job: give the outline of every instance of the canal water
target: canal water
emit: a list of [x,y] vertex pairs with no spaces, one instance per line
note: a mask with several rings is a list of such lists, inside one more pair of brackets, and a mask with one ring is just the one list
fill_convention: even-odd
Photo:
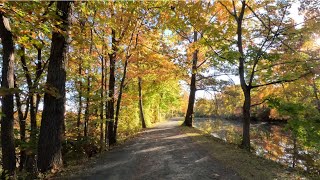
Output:
[[[289,167],[299,168],[304,170],[310,173],[320,174],[320,152],[315,149],[309,148],[304,146],[295,138],[291,134],[289,130],[285,128],[285,124],[270,124],[266,122],[260,122],[251,124],[250,134],[251,138],[251,143],[255,154],[262,157],[278,162],[285,165]],[[206,132],[211,134],[213,136],[229,143],[241,144],[242,128],[242,123],[241,121],[212,118],[195,118],[194,122],[194,126],[199,129]]]

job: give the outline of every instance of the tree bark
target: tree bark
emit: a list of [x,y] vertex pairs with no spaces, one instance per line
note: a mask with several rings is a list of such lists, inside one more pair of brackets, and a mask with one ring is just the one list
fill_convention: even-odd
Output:
[[[78,135],[77,139],[80,140],[81,134],[81,127],[80,129],[81,124],[82,106],[82,96],[83,96],[82,92],[83,86],[82,81],[82,77],[83,65],[82,67],[83,60],[81,56],[79,59],[79,63],[78,74],[79,76],[78,81],[79,85],[78,92],[78,106],[77,123],[77,131]],[[85,21],[80,21],[80,24],[78,24],[82,27],[81,32],[82,35],[84,30],[85,25]],[[80,53],[85,54],[84,49],[80,50],[83,51]],[[86,38],[86,35],[85,36]]]
[[[30,121],[31,129],[29,145],[31,145],[27,152],[25,160],[26,168],[27,172],[30,172],[32,176],[33,175],[36,174],[37,169],[36,166],[35,154],[36,154],[34,147],[36,147],[37,127],[36,115],[37,113],[37,102],[38,100],[35,92],[37,87],[36,86],[33,82],[31,77],[30,72],[27,66],[25,54],[25,48],[22,46],[21,48],[22,54],[20,59],[27,83],[28,88],[29,92],[28,99],[28,106],[30,106]],[[41,75],[39,71],[41,68],[37,62],[36,73],[36,78],[34,82],[35,82],[39,79]],[[41,50],[39,51],[38,49],[38,59],[41,59]]]
[[[15,92],[15,97],[17,109],[19,120],[19,124],[20,128],[19,133],[20,131],[20,138],[21,142],[25,144],[26,142],[26,119],[28,114],[29,108],[29,98],[27,98],[26,104],[25,113],[23,113],[21,99],[19,92]],[[20,150],[20,155],[19,170],[22,171],[26,162],[26,149],[21,147]],[[18,88],[16,81],[16,78],[15,80],[14,87],[17,88]]]
[[[100,105],[100,152],[102,152],[103,151],[105,146],[104,143],[104,123],[103,119],[104,115],[104,88],[105,78],[104,74],[105,72],[104,59],[103,55],[102,55],[101,60],[101,81],[100,98],[101,96]],[[104,45],[102,48],[102,53],[103,54],[104,49]]]
[[[107,116],[108,118],[108,103],[106,102],[105,104],[106,118],[105,124],[104,139],[105,144],[108,144],[108,130],[109,122]],[[108,85],[107,73],[108,75],[107,68],[107,60],[105,60],[105,73],[104,88],[106,91],[108,88],[107,84]],[[108,95],[108,91],[107,90],[105,94],[107,98]]]
[[[38,47],[37,49],[38,53],[37,52],[38,56],[38,60],[36,64],[36,78],[33,85],[34,85],[34,88],[37,89],[39,88],[38,81],[39,81],[42,74],[43,70],[45,67],[42,67],[42,48]],[[39,92],[37,92],[36,95],[36,106],[35,108],[36,114],[38,113],[38,109],[41,98],[41,96]]]
[[[21,60],[22,67],[24,71],[25,77],[26,79],[29,92],[30,114],[31,132],[30,137],[31,143],[35,143],[37,127],[36,116],[36,105],[35,88],[32,81],[32,76],[31,78],[30,72],[27,66],[25,55],[25,49],[22,45],[21,49],[22,53],[21,57],[20,61]],[[41,55],[41,50],[40,52],[40,57]],[[38,55],[39,57],[39,54]],[[37,68],[38,70],[38,67]]]
[[244,67],[245,61],[245,57],[243,49],[242,38],[242,25],[245,9],[246,6],[245,1],[242,1],[242,5],[240,13],[238,17],[236,17],[237,25],[237,45],[240,56],[239,59],[239,64],[238,68],[240,80],[241,87],[245,98],[242,110],[243,116],[243,134],[241,147],[249,151],[250,151],[250,119],[251,99],[251,86],[246,85],[245,76],[245,71]]
[[215,115],[218,116],[219,116],[219,104],[218,99],[216,93],[214,93],[215,109]]
[[140,119],[142,124],[142,128],[146,128],[145,117],[144,119],[143,105],[142,92],[142,88],[141,84],[142,82],[142,78],[140,77],[138,77],[138,84],[139,100],[139,111]]
[[120,109],[122,96],[124,85],[124,84],[126,77],[128,61],[129,57],[127,55],[126,57],[125,63],[124,65],[123,76],[121,80],[119,93],[118,96],[116,108],[115,122],[114,131],[115,136],[117,136],[118,118],[119,120]]
[[9,23],[9,20],[5,17],[3,12],[0,12],[0,36],[2,43],[3,48],[2,53],[3,51],[2,64],[2,75],[1,88],[7,89],[8,93],[2,97],[1,101],[2,107],[2,112],[3,116],[1,118],[1,140],[2,154],[3,178],[7,175],[14,177],[15,175],[16,160],[15,156],[15,152],[14,135],[13,131],[14,127],[14,106],[13,93],[9,91],[11,91],[14,86],[14,48],[13,37]]
[[59,31],[55,30],[53,31],[51,49],[49,60],[48,72],[46,86],[46,92],[44,98],[44,107],[42,117],[41,124],[38,147],[38,167],[41,172],[44,172],[53,169],[58,169],[62,166],[61,145],[61,141],[63,137],[63,131],[62,131],[65,115],[65,93],[66,71],[66,65],[65,58],[67,43],[66,35],[69,22],[69,18],[71,2],[57,1],[57,16],[63,21],[59,26]]
[[316,77],[313,77],[312,80],[312,85],[313,91],[316,101],[316,105],[319,112],[320,112],[320,101],[319,94],[318,96],[319,91],[316,84]]
[[84,137],[87,137],[88,135],[88,129],[89,117],[90,113],[89,115],[90,97],[90,93],[91,89],[90,87],[91,83],[90,80],[91,82],[90,77],[89,71],[88,69],[87,85],[86,104],[85,110],[84,129]]
[[[37,116],[38,108],[41,96],[40,95],[37,91],[38,85],[37,85],[42,73],[41,71],[42,67],[42,49],[38,47],[37,50],[37,60],[38,58],[36,65],[36,77],[34,82],[29,85],[28,83],[29,88],[30,98],[30,113],[31,131],[31,141],[35,143],[37,135]],[[32,82],[32,80],[29,81]]]
[[109,145],[114,145],[116,142],[116,138],[114,132],[114,102],[115,82],[115,66],[117,47],[117,43],[115,37],[115,31],[116,30],[112,29],[112,53],[109,54],[110,64],[109,81],[109,85],[107,107],[108,107],[107,112],[108,130],[108,135]]
[[247,89],[243,89],[243,91],[245,98],[243,106],[243,135],[241,147],[249,151],[250,151],[250,118],[251,100],[251,92],[250,88],[245,88]]
[[79,77],[79,82],[78,99],[78,103],[79,101],[78,107],[77,124],[78,137],[78,141],[81,135],[80,126],[81,122],[82,108],[82,81],[81,77],[82,73],[82,60],[81,58],[79,65],[79,71],[78,69]]
[[[197,68],[198,54],[198,50],[195,50],[193,54],[192,67],[192,71],[190,89],[190,93],[189,97],[188,106],[184,123],[184,125],[191,127],[192,127],[193,119],[194,108],[196,89],[196,80]],[[198,34],[195,30],[194,33],[194,42],[198,41],[197,40],[197,36]]]
[[297,138],[295,134],[292,135],[293,139],[293,147],[292,162],[292,167],[295,168],[296,166],[298,153],[297,142]]

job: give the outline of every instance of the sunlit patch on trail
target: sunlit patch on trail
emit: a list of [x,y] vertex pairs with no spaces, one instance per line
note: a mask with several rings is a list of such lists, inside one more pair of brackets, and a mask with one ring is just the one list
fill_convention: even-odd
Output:
[[160,150],[166,148],[163,146],[157,146],[159,147],[155,147],[142,150],[136,152],[136,154],[143,153],[151,152]]

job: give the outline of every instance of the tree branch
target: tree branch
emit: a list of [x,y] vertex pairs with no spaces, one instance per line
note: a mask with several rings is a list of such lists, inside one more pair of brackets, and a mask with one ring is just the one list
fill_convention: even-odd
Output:
[[[220,4],[226,9],[229,14],[233,16],[236,20],[238,19],[237,14],[232,13],[231,10],[228,9],[227,6],[220,1],[218,1],[219,3]],[[234,3],[234,2],[233,1],[233,3]]]
[[307,76],[308,75],[312,74],[313,73],[309,71],[309,72],[303,74],[296,78],[292,79],[284,79],[272,82],[271,82],[264,84],[250,86],[251,89],[265,86],[276,84],[291,82],[293,82]]
[[260,105],[264,103],[270,99],[268,98],[265,99],[261,102],[259,103],[253,104],[249,107],[252,107]]

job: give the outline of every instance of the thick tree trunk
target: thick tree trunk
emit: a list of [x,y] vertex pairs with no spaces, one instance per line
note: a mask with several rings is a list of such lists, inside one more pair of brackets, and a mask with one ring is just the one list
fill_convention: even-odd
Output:
[[14,105],[13,94],[10,89],[14,88],[14,49],[13,36],[10,29],[9,20],[5,17],[3,12],[0,12],[0,36],[2,43],[3,48],[2,53],[3,51],[2,62],[3,60],[2,67],[2,75],[1,88],[8,89],[8,94],[2,97],[1,101],[2,107],[2,112],[3,116],[1,116],[1,137],[2,157],[3,177],[6,175],[15,176],[16,159],[15,154],[15,149],[13,128],[14,122]]
[[[192,69],[191,82],[190,87],[190,91],[188,104],[188,108],[186,113],[185,122],[184,120],[184,125],[191,127],[192,127],[193,119],[194,108],[196,89],[196,80],[197,68],[198,54],[198,50],[195,50],[194,54],[193,52]],[[194,42],[198,41],[197,40],[197,34],[198,34],[195,30],[194,35]]]
[[116,43],[117,43],[115,37],[115,30],[112,29],[112,53],[109,54],[110,63],[109,82],[109,89],[107,105],[108,109],[107,111],[108,131],[108,135],[109,145],[114,145],[116,142],[116,138],[114,132],[114,102],[115,82],[115,65],[117,48]]
[[116,110],[115,120],[114,133],[116,137],[117,135],[118,119],[119,119],[120,109],[122,96],[124,85],[124,84],[126,77],[128,61],[129,57],[127,55],[124,66],[123,75],[122,80],[121,78],[120,88],[117,101]]
[[245,88],[247,89],[243,89],[244,97],[245,95],[245,100],[243,106],[243,137],[241,146],[245,149],[250,151],[250,116],[251,98],[251,92],[249,88]]
[[49,62],[47,79],[46,88],[47,92],[45,93],[44,100],[44,107],[42,117],[41,124],[38,147],[38,167],[41,172],[47,171],[51,169],[57,169],[62,166],[61,145],[61,141],[63,137],[62,131],[65,115],[65,93],[66,71],[65,52],[66,54],[67,41],[66,34],[69,23],[69,17],[71,2],[57,1],[57,16],[61,18],[62,22],[59,27],[60,31],[54,31],[52,35],[52,41]]
[[145,118],[144,117],[143,106],[142,91],[142,87],[141,82],[142,84],[142,78],[140,77],[138,77],[138,84],[139,100],[139,111],[140,119],[142,124],[142,128],[146,128]]

